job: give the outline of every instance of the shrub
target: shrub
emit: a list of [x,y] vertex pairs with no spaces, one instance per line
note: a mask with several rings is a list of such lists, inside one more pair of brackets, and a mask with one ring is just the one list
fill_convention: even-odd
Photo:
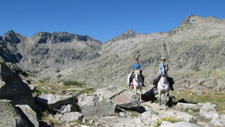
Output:
[[200,71],[200,67],[196,65],[194,66],[189,67],[194,71],[196,72]]
[[69,81],[64,81],[63,84],[67,86],[72,85],[79,87],[82,87],[84,85],[82,83],[74,80],[75,81],[67,80]]

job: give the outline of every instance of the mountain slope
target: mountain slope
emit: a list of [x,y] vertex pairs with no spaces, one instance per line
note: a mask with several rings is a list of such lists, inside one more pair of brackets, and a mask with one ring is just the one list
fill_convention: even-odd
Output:
[[63,75],[60,80],[75,79],[85,82],[88,84],[101,87],[101,86],[114,85],[124,85],[126,82],[126,78],[128,74],[131,70],[131,66],[133,62],[135,57],[139,57],[142,65],[143,73],[146,77],[147,84],[151,83],[153,78],[155,78],[160,60],[161,56],[164,56],[170,60],[168,62],[170,66],[171,73],[183,73],[192,72],[199,68],[203,70],[207,70],[224,67],[225,55],[225,20],[216,19],[212,17],[204,18],[193,15],[184,19],[180,25],[176,28],[166,33],[140,34],[126,38],[119,36],[103,44],[100,57],[95,59],[79,69],[75,69],[65,70],[60,73]]
[[30,38],[22,36],[12,31],[8,31],[1,39],[1,44],[0,48],[1,52],[0,56],[2,56],[7,62],[11,62],[16,63],[21,67],[28,70],[35,72],[49,72],[49,74],[55,74],[55,71],[60,71],[61,69],[78,67],[93,59],[99,57],[98,51],[101,47],[101,42],[92,38],[88,36],[83,36],[75,34],[66,33],[66,32],[53,33],[41,32],[36,34]]

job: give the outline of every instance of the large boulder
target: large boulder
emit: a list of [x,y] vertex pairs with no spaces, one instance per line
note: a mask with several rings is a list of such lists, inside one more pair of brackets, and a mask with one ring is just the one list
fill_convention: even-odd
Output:
[[43,107],[48,109],[49,111],[53,111],[57,112],[64,113],[72,111],[77,111],[78,109],[76,105],[77,101],[78,101],[76,97],[72,95],[63,95],[47,94],[42,94],[36,97],[36,102]]
[[196,117],[186,113],[178,115],[177,115],[175,119],[175,120],[179,121],[183,121],[191,123],[197,123],[197,118]]
[[145,112],[140,115],[139,116],[139,117],[142,122],[140,122],[145,124],[143,125],[148,125],[149,126],[156,122],[156,121],[160,120],[160,116],[156,113],[152,111],[147,111]]
[[0,61],[0,99],[5,99],[12,100],[12,102],[14,105],[17,104],[25,104],[29,105],[32,109],[36,109],[36,106],[34,100],[32,96],[32,93],[30,89],[27,84],[23,82],[19,75],[11,69],[10,68],[7,64],[2,61],[1,63]]
[[176,121],[182,121],[192,123],[197,123],[197,118],[194,116],[189,114],[189,113],[177,111],[172,111],[168,110],[170,111],[163,112],[163,114],[162,114],[164,118],[166,118],[170,116],[170,117]]
[[199,127],[199,126],[192,123],[184,122],[171,123],[166,121],[162,121],[162,125],[161,123],[160,127]]
[[112,102],[118,106],[119,107],[126,109],[133,109],[138,110],[140,107],[140,102],[138,97],[133,95],[135,94],[134,93],[127,89],[125,90],[124,90],[117,95],[115,95],[115,96],[111,98]]
[[205,103],[202,107],[201,109],[200,107],[200,114],[199,112],[200,116],[201,116],[207,119],[218,119],[219,117],[219,115],[215,109],[216,105],[211,103]]
[[193,110],[197,110],[201,108],[202,107],[196,104],[180,103],[177,103],[176,108],[178,110],[185,110],[189,109]]
[[80,108],[83,115],[92,116],[99,116],[110,115],[114,115],[115,110],[116,106],[112,103],[112,101],[101,96],[100,97],[89,95],[84,95],[86,94],[82,95],[81,95],[79,99],[78,104]]
[[31,109],[29,105],[17,105],[15,106],[21,109],[21,110],[26,116],[29,120],[34,126],[35,127],[39,127],[39,122],[38,121],[36,112],[35,112]]
[[77,121],[77,120],[82,121],[82,120],[84,117],[81,113],[77,112],[69,112],[71,113],[66,113],[61,117],[61,121],[62,123],[66,122]]
[[10,100],[1,99],[0,102],[0,121],[1,119],[0,126],[3,127],[35,127],[31,124],[29,124],[29,120],[28,122],[26,119],[25,120],[22,113],[18,110],[16,108],[12,103]]
[[210,122],[211,124],[215,126],[220,126],[218,127],[222,126],[221,127],[225,126],[225,115],[222,115],[220,119],[218,118],[213,118]]

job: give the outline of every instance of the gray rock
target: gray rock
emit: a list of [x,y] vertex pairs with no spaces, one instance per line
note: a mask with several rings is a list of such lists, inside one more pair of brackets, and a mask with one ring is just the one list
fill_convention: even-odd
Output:
[[119,113],[120,115],[120,117],[125,118],[126,117],[125,113],[121,112]]
[[27,120],[23,118],[21,112],[19,112],[12,103],[11,101],[2,99],[0,101],[0,120],[1,118],[0,126],[3,127],[32,127],[32,124],[29,124]]
[[198,125],[203,126],[207,125],[209,123],[201,122],[197,122]]
[[107,98],[111,99],[116,96],[127,90],[127,89],[123,87],[119,87],[111,85],[107,88],[103,88],[97,89],[95,93],[94,94],[98,96],[104,96],[102,97]]
[[30,106],[31,108],[35,110],[36,108],[36,106],[33,98],[32,93],[29,87],[26,83],[24,83],[20,77],[16,72],[12,71],[10,67],[4,63],[0,63],[0,99],[5,99],[12,100],[12,103],[15,104],[26,104]]
[[207,119],[218,119],[219,117],[219,116],[216,110],[215,109],[216,105],[211,103],[205,103],[200,110],[200,114],[199,112],[200,116],[201,116]]
[[30,84],[28,85],[31,90],[34,91],[36,89],[36,85],[34,84]]
[[184,113],[186,114],[181,114],[177,116],[176,117],[175,119],[179,121],[183,121],[191,123],[197,123],[197,118],[196,117],[189,114]]
[[[69,95],[62,95],[46,94],[42,94],[37,97],[36,98],[37,103],[38,103],[44,107],[45,108],[49,108],[47,109],[51,111],[64,112],[73,111],[77,111],[77,105],[76,107],[77,99],[75,96]],[[64,108],[68,105],[71,105],[68,110]]]
[[153,110],[148,106],[143,106],[143,108],[144,108],[146,112],[149,112]]
[[64,105],[61,107],[62,108],[58,110],[59,112],[64,114],[65,113],[71,112],[72,111],[72,107],[74,107],[70,104],[66,105]]
[[83,115],[92,116],[97,116],[112,115],[114,114],[116,106],[108,99],[106,99],[103,97],[91,96],[85,95],[81,95],[79,99],[78,104],[80,108]]
[[184,122],[171,123],[166,121],[162,121],[162,125],[161,123],[160,127],[199,127],[199,126],[192,123]]
[[190,109],[196,110],[201,108],[201,106],[195,104],[181,103],[177,103],[176,108],[177,110],[181,110]]
[[151,121],[156,122],[154,121],[160,120],[160,116],[156,114],[152,111],[148,111],[150,112],[145,112],[140,115],[139,117],[140,117],[142,121],[149,121],[147,122]]
[[205,127],[214,127],[214,125],[210,123],[209,123],[205,125],[203,126]]
[[118,106],[119,107],[127,109],[133,109],[138,110],[140,107],[140,102],[138,97],[133,95],[135,94],[129,90],[124,90],[126,91],[123,91],[119,94],[112,98],[111,97],[112,102]]
[[101,125],[98,123],[93,124],[97,127]]
[[216,118],[213,118],[210,122],[211,124],[215,126],[220,126],[218,127],[222,126],[220,127],[225,126],[225,118],[224,120],[225,116],[224,114],[223,117],[222,115],[220,119]]
[[39,123],[37,117],[36,112],[33,111],[30,107],[31,106],[25,105],[17,105],[15,106],[21,109],[21,110],[31,122],[34,126],[35,127],[39,127]]
[[61,121],[62,122],[68,122],[76,120],[75,121],[77,120],[82,121],[82,120],[84,117],[81,113],[77,112],[69,112],[71,113],[66,113],[62,116]]

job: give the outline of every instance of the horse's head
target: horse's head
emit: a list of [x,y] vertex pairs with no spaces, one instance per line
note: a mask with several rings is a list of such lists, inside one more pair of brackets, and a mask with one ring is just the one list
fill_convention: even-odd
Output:
[[140,74],[141,74],[140,70],[135,70],[134,73],[134,78],[137,82],[141,83],[139,82],[143,82],[142,81]]
[[140,74],[140,70],[135,70],[134,72],[135,78],[138,78]]
[[162,75],[164,78],[167,74],[167,68],[164,66],[163,66],[162,71]]

